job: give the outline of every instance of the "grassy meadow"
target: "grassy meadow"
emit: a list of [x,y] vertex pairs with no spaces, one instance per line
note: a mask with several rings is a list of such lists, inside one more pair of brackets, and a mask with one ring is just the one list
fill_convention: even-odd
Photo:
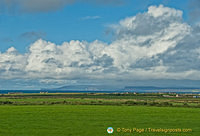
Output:
[[[88,136],[117,135],[121,136],[124,135],[142,135],[147,136],[152,135],[152,136],[156,135],[160,136],[169,135],[200,136],[200,120],[199,116],[200,110],[199,108],[185,108],[163,107],[132,106],[114,106],[80,105],[57,105],[45,106],[41,105],[39,106],[33,105],[35,106],[0,106],[0,135],[3,136]],[[192,129],[192,132],[184,133],[140,133],[124,133],[126,132],[117,133],[116,130],[118,128],[163,128],[167,129],[174,128],[188,128]],[[113,127],[115,132],[113,134],[109,134],[105,131],[109,126]]]
[[[200,108],[198,108],[199,103],[199,99],[194,99],[190,97],[178,98],[164,98],[159,95],[149,97],[145,95],[137,96],[130,96],[107,95],[95,94],[91,95],[81,94],[41,94],[39,95],[31,94],[21,95],[2,95],[0,98],[0,136],[108,136],[161,136],[200,136]],[[137,130],[150,129],[183,129],[188,131],[186,132],[166,132],[168,133],[160,132],[131,132],[132,128],[137,128]],[[114,128],[114,134],[108,134],[106,130],[109,126]]]

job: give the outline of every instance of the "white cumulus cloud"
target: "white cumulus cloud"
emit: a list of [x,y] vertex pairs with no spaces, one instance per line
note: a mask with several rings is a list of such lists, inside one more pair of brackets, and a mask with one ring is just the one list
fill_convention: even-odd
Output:
[[129,17],[122,20],[117,24],[111,26],[117,38],[109,44],[97,40],[92,42],[82,41],[73,41],[65,42],[60,45],[40,39],[34,42],[30,47],[27,53],[23,54],[18,53],[13,47],[9,48],[6,52],[0,54],[0,78],[19,78],[38,79],[42,82],[48,82],[53,79],[56,81],[62,82],[62,80],[97,79],[128,79],[185,79],[200,80],[200,55],[199,51],[200,45],[200,32],[198,31],[199,25],[195,26],[191,26],[183,21],[182,16],[182,11],[161,5],[159,6],[150,6],[147,12],[137,14],[136,16]]

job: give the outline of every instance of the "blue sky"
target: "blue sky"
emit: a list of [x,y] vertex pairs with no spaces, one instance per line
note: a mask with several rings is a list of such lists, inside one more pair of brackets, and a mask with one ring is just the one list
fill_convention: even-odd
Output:
[[48,87],[56,87],[73,84],[98,84],[127,85],[184,86],[199,86],[200,76],[200,23],[199,18],[200,10],[200,4],[199,0],[56,0],[15,0],[11,1],[7,0],[2,0],[0,3],[0,88],[5,89],[38,89]]
[[[49,40],[58,44],[60,44],[64,41],[77,40],[82,40],[93,41],[97,39],[102,41],[109,42],[112,40],[112,36],[107,33],[107,25],[115,23],[124,18],[129,16],[133,16],[140,12],[146,11],[149,5],[157,5],[161,4],[172,7],[180,9],[184,11],[184,19],[188,21],[188,0],[150,0],[128,0],[121,5],[117,5],[114,1],[112,4],[98,4],[83,2],[77,2],[73,4],[67,5],[59,9],[51,11],[51,10],[43,12],[22,12],[15,10],[10,9],[5,10],[1,10],[0,19],[0,29],[1,27],[0,36],[0,51],[5,52],[9,47],[13,46],[20,52],[25,52],[27,47],[38,38],[42,38],[46,40]],[[31,32],[36,32],[31,38],[31,35],[22,37],[22,35]],[[89,17],[93,17],[97,16],[100,18],[92,19],[93,18],[84,19],[84,18]],[[37,33],[39,33],[37,37]]]

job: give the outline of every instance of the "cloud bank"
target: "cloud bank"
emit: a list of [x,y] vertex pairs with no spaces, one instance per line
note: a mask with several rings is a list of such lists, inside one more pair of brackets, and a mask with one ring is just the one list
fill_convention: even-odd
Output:
[[23,79],[39,79],[42,81],[47,81],[44,79],[67,80],[77,80],[81,79],[96,80],[103,80],[107,79],[118,80],[136,80],[159,79],[181,79],[200,80],[200,25],[191,26],[183,21],[182,16],[183,12],[182,11],[160,5],[161,6],[150,6],[147,12],[137,14],[136,16],[129,17],[122,20],[117,24],[111,25],[116,38],[112,43],[108,44],[97,40],[92,42],[82,41],[73,41],[65,42],[60,45],[40,39],[31,44],[27,52],[21,55],[14,47],[9,48],[6,52],[0,53],[0,79],[12,79],[16,78]]

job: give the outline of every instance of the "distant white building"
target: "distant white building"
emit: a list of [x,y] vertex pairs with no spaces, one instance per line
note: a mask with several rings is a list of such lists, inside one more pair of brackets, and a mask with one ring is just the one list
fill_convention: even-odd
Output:
[[48,94],[48,92],[40,92],[40,94]]
[[193,98],[200,98],[199,96],[193,96]]

